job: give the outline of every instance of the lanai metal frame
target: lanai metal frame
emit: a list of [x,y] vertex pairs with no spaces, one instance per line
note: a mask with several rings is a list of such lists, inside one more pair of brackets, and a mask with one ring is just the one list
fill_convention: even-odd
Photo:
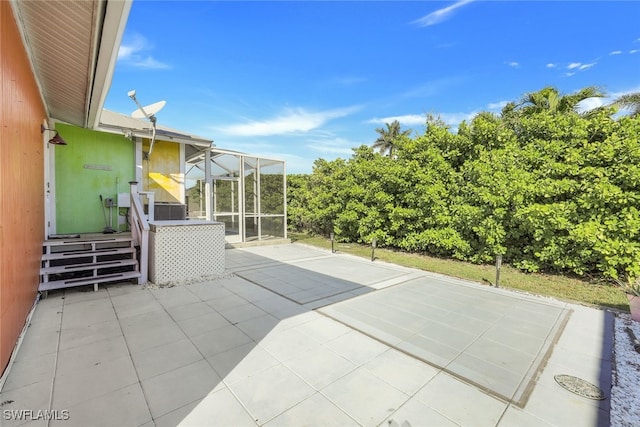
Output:
[[189,219],[206,219],[223,222],[226,226],[227,242],[232,243],[281,238],[287,239],[286,202],[286,166],[285,161],[214,147],[202,150],[194,148],[194,151],[186,156],[185,194],[187,194],[188,214]]

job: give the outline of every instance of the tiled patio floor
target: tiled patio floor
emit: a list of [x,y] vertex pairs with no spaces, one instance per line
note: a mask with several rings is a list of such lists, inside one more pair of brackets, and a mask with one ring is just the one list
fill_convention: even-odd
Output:
[[320,311],[385,343],[481,387],[496,396],[522,406],[526,401],[531,384],[545,360],[549,351],[562,330],[570,312],[564,304],[516,295],[512,292],[485,289],[459,283],[452,287],[446,278],[422,277],[363,297],[324,307]]
[[[229,274],[216,280],[169,288],[145,288],[133,285],[112,285],[91,293],[81,290],[53,293],[39,303],[0,398],[1,425],[128,426],[356,425],[431,426],[607,426],[609,401],[591,401],[569,393],[554,382],[554,374],[572,374],[599,385],[608,393],[611,379],[610,356],[612,333],[611,313],[545,299],[526,298],[544,306],[573,312],[523,409],[476,386],[469,381],[394,348],[349,326],[350,319],[333,320],[321,311],[351,315],[369,304],[380,304],[386,291],[410,292],[417,285],[431,286],[442,277],[386,264],[367,261],[293,244],[226,251]],[[449,287],[477,299],[476,303],[494,313],[502,309],[491,304],[523,300],[520,295],[449,279]],[[69,420],[12,420],[20,410],[32,410],[31,419],[41,410],[67,411]],[[488,338],[498,343],[522,332],[522,324],[505,322],[501,330],[485,330]],[[391,304],[376,315],[395,313],[401,320],[408,310]],[[377,324],[358,317],[357,329]],[[439,342],[446,343],[449,338],[445,333]],[[525,345],[517,340],[512,346]]]

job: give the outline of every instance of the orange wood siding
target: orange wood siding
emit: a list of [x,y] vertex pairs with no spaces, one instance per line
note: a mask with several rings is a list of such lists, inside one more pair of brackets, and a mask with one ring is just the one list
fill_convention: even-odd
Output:
[[16,342],[35,299],[38,287],[41,250],[44,233],[44,170],[43,137],[40,132],[40,125],[47,116],[9,1],[0,1],[0,374],[5,370]]

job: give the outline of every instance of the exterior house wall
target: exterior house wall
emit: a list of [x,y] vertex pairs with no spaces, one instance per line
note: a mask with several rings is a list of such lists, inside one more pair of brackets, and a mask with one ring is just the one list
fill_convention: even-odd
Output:
[[39,281],[40,260],[44,235],[44,140],[39,128],[47,115],[9,1],[0,1],[0,374],[5,370],[16,342],[36,297]]
[[[171,142],[155,140],[151,156],[147,159],[143,160],[143,191],[154,191],[155,202],[176,203],[184,203],[184,173],[181,172],[181,166],[182,162],[180,152],[180,144]],[[143,152],[148,152],[150,140],[146,139],[143,142]]]
[[[55,188],[56,234],[63,234],[101,232],[105,227],[105,214],[108,222],[109,211],[100,200],[100,194],[105,198],[112,198],[117,203],[117,193],[129,193],[129,181],[135,180],[135,143],[121,135],[89,130],[70,125],[57,124],[56,128],[69,145],[55,147]],[[115,207],[111,209],[111,226],[115,229],[118,224],[118,213]]]

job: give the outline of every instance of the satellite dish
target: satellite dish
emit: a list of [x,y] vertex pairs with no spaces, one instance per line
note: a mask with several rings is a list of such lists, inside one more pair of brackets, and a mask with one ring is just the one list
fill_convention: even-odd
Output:
[[147,118],[154,115],[158,112],[166,105],[166,101],[163,100],[149,105],[148,106],[140,107],[136,110],[131,113],[131,117],[138,119]]
[[131,117],[138,119],[147,118],[152,124],[152,134],[149,151],[146,155],[147,159],[149,157],[152,151],[155,140],[156,134],[156,124],[157,120],[155,114],[161,110],[166,104],[166,101],[160,101],[149,105],[144,107],[139,103],[136,97],[136,90],[132,90],[128,92],[128,96],[134,101],[138,108],[138,109],[131,113]]

